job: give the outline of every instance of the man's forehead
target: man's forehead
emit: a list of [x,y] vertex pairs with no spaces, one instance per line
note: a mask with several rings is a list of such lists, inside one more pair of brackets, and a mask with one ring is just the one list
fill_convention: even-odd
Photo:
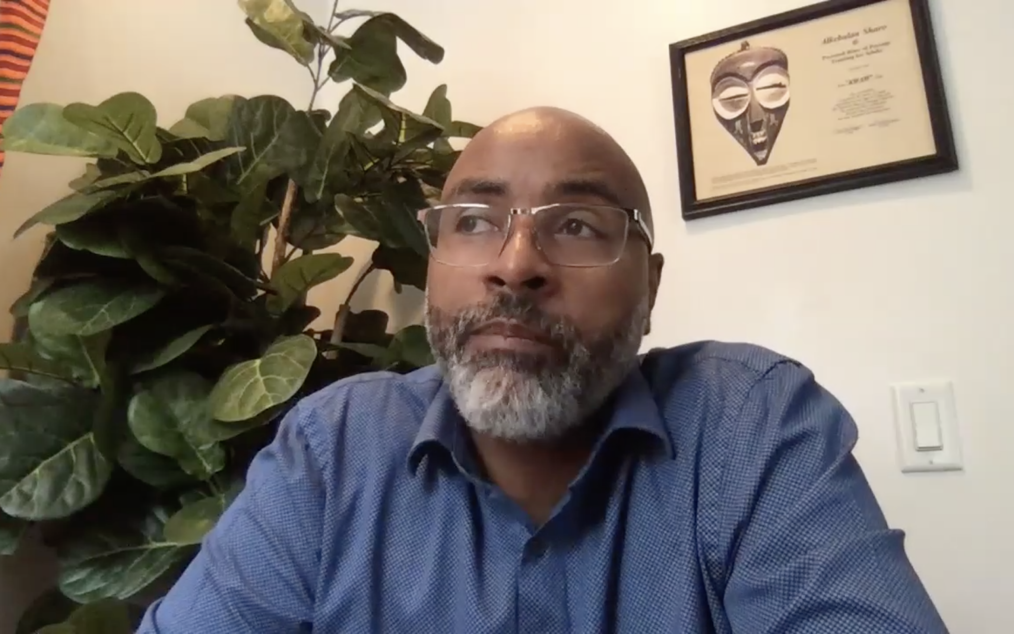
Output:
[[587,169],[591,164],[606,167],[616,158],[609,139],[571,126],[562,125],[558,122],[539,120],[525,121],[513,122],[484,131],[469,143],[462,155],[461,161],[465,166],[478,165],[499,165],[514,161],[529,161],[537,158],[541,164],[550,161],[564,165],[574,164],[575,169]]
[[571,129],[537,117],[524,117],[486,131],[468,145],[449,176],[445,193],[445,197],[465,187],[475,189],[474,185],[498,183],[507,188],[554,190],[574,181],[598,182],[617,190],[623,189],[624,166],[608,143],[594,135]]

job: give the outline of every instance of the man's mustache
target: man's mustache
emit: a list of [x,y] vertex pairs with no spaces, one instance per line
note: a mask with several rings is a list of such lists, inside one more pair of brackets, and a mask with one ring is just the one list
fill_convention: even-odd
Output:
[[479,329],[489,322],[499,320],[512,322],[531,330],[562,347],[567,347],[572,329],[561,318],[552,316],[542,309],[532,300],[524,296],[509,294],[500,294],[488,303],[473,308],[459,315],[456,326],[456,343],[459,348]]

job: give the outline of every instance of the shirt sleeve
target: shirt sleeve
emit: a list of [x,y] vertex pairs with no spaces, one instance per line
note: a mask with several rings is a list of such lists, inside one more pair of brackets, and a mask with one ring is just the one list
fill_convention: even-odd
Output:
[[273,442],[257,454],[250,466],[245,487],[203,542],[201,550],[169,593],[150,607],[143,619],[137,634],[237,634],[270,632],[274,634],[309,632],[312,624],[318,552],[325,496],[317,463],[301,427],[301,420],[298,407],[284,418]]
[[737,419],[732,423],[722,490],[728,541],[728,570],[723,599],[726,616],[733,634],[836,634],[884,632],[894,634],[944,634],[948,631],[907,557],[903,532],[889,528],[865,476],[851,452],[857,440],[857,426],[841,404],[817,384],[809,370],[787,361],[772,368],[752,388]]

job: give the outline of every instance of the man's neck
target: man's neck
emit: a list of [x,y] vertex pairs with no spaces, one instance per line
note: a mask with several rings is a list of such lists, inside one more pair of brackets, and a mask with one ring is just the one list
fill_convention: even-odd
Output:
[[598,425],[589,425],[562,439],[552,442],[537,442],[521,443],[509,441],[474,432],[471,434],[477,455],[486,477],[525,511],[536,526],[541,526],[546,522],[578,474],[590,458],[596,439],[601,430]]

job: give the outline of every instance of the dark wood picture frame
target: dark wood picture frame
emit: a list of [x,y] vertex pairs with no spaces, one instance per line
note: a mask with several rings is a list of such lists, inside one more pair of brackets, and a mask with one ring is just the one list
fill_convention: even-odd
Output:
[[786,184],[767,186],[748,191],[702,200],[698,198],[695,180],[694,153],[691,128],[686,57],[694,52],[784,28],[891,0],[829,0],[819,3],[678,42],[669,46],[682,218],[690,220],[806,198],[955,171],[959,166],[930,14],[927,0],[909,0],[932,132],[936,153],[931,155],[800,180]]

